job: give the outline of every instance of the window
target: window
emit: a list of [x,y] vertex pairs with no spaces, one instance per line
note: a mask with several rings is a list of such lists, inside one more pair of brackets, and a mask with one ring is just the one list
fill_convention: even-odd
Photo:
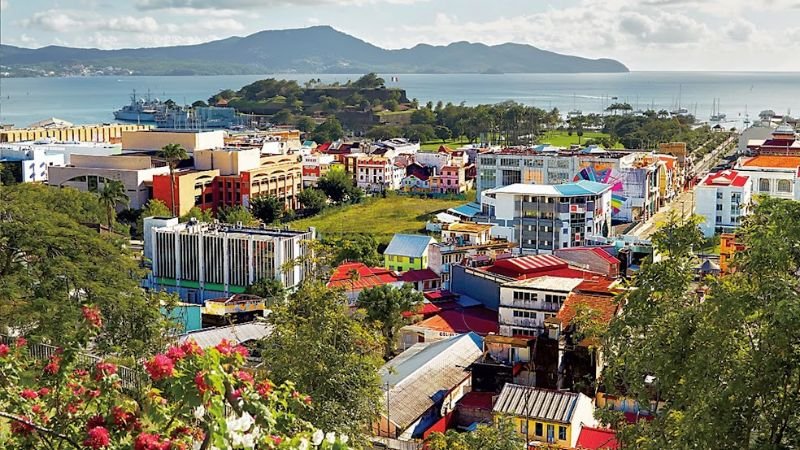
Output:
[[716,210],[718,211],[722,211],[723,209],[723,205],[721,204],[717,204],[716,206]]
[[510,166],[514,167],[519,166],[519,164],[520,160],[513,158],[501,158],[500,161],[500,165],[505,166]]
[[416,260],[416,258],[414,257],[409,257],[409,263],[411,264],[415,264]]
[[716,198],[719,200],[720,200],[724,197],[723,196],[722,192],[717,192],[716,194]]
[[502,170],[502,182],[505,187],[512,184],[521,183],[521,172],[518,170]]
[[768,179],[760,179],[759,182],[759,191],[762,192],[769,192],[770,190],[770,180]]
[[716,216],[716,223],[722,223],[723,219],[722,221],[722,216]]
[[535,436],[540,437],[544,436],[543,435],[543,424],[538,422],[536,423],[535,424]]
[[777,191],[783,193],[791,193],[792,189],[790,180],[778,180],[777,183]]
[[547,425],[547,434],[546,438],[548,443],[553,443],[555,442],[554,429],[554,425],[548,424]]
[[519,430],[520,434],[524,434],[527,435],[527,421],[525,420],[521,420],[519,423]]
[[558,431],[558,439],[561,440],[565,440],[567,439],[566,435],[567,430],[565,426],[559,426]]

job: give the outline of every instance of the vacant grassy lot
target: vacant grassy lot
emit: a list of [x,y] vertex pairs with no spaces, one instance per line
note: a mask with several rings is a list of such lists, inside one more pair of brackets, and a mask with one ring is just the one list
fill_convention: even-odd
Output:
[[[540,140],[541,143],[545,143],[559,147],[568,147],[574,144],[578,144],[579,138],[575,133],[571,136],[565,131],[553,131],[545,134]],[[595,138],[606,138],[610,135],[600,132],[592,132],[586,131],[580,139],[580,143],[584,144],[587,140]],[[614,148],[623,148],[621,144],[617,143]]]
[[420,145],[421,151],[434,151],[438,150],[441,145],[446,145],[452,149],[455,149],[464,145],[470,144],[466,138],[461,138],[459,139],[454,139],[448,140],[443,143],[442,141],[438,139],[430,142],[423,143]]
[[378,241],[384,244],[388,243],[395,233],[424,233],[425,223],[434,214],[451,207],[463,204],[474,199],[474,193],[470,193],[469,200],[457,200],[425,199],[393,195],[386,198],[367,198],[360,204],[331,208],[314,217],[291,222],[290,227],[297,229],[305,229],[310,226],[316,227],[321,234],[351,233],[369,233],[374,235]]

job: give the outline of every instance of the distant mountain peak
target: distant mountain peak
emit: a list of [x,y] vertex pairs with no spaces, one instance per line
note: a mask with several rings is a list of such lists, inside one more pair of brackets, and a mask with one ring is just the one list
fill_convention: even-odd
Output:
[[527,44],[509,43],[494,45],[461,41],[443,45],[418,44],[411,48],[387,50],[340,31],[329,25],[315,25],[310,27],[278,30],[265,30],[242,37],[232,37],[200,44],[152,48],[105,50],[49,46],[38,49],[28,49],[1,45],[0,54],[4,65],[9,67],[68,66],[76,64],[117,67],[132,71],[137,74],[158,75],[181,73],[209,74],[286,72],[309,73],[339,72],[345,70],[349,73],[381,72],[386,73],[568,73],[591,72],[628,72],[622,63],[608,58],[590,59],[550,52]]

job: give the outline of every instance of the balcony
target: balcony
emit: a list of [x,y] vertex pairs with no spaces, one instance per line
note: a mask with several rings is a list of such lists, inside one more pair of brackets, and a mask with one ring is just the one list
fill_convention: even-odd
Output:
[[520,300],[501,298],[500,302],[501,306],[530,310],[546,311],[551,312],[556,312],[560,310],[561,305],[556,302],[547,302],[536,300]]
[[542,328],[542,322],[536,319],[526,318],[510,318],[506,319],[504,318],[499,320],[499,325],[502,325],[514,327],[535,328]]

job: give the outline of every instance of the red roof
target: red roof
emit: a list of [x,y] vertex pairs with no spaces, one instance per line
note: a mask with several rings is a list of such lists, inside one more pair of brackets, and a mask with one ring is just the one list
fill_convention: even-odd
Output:
[[322,152],[326,152],[329,148],[331,146],[331,142],[326,142],[321,144],[316,147],[316,151]]
[[618,306],[613,296],[603,295],[595,295],[572,292],[568,295],[556,317],[561,322],[563,326],[567,325],[573,320],[580,304],[598,313],[598,319],[604,323],[609,323],[617,312]]
[[[387,269],[379,267],[371,268],[360,262],[344,263],[335,269],[327,285],[329,287],[344,287],[348,289],[359,290],[397,282],[398,278],[395,273]],[[354,272],[357,276],[351,277]]]
[[608,429],[595,428],[584,426],[581,429],[576,445],[576,449],[587,450],[614,450],[620,448],[616,438],[616,434],[614,430]]
[[747,175],[741,175],[737,172],[732,170],[725,170],[718,172],[708,174],[703,183],[703,184],[709,186],[723,186],[744,187],[749,178]]
[[399,281],[412,283],[416,282],[428,280],[436,280],[440,278],[435,272],[428,268],[420,270],[410,270],[400,275]]
[[558,252],[581,252],[590,251],[602,258],[607,262],[611,264],[620,264],[620,260],[616,258],[607,252],[603,247],[593,246],[584,246],[582,247],[574,247],[559,249]]
[[454,300],[458,299],[458,295],[448,290],[441,289],[437,290],[425,292],[422,294],[429,300],[433,302],[450,300]]
[[743,166],[748,167],[782,168],[789,168],[794,169],[800,166],[800,157],[794,156],[775,156],[759,155],[746,160],[743,164]]
[[486,268],[487,271],[519,279],[528,278],[523,275],[528,275],[556,269],[567,269],[569,266],[565,260],[551,255],[531,255],[505,259],[496,261],[495,264]]
[[497,333],[499,329],[497,312],[481,307],[477,307],[458,310],[448,310],[442,311],[435,315],[416,324],[415,326],[448,333],[463,333],[474,332],[480,335],[485,336],[491,333]]
[[477,409],[492,410],[493,406],[493,397],[497,394],[490,392],[479,392],[471,391],[462,397],[458,404],[459,407]]

